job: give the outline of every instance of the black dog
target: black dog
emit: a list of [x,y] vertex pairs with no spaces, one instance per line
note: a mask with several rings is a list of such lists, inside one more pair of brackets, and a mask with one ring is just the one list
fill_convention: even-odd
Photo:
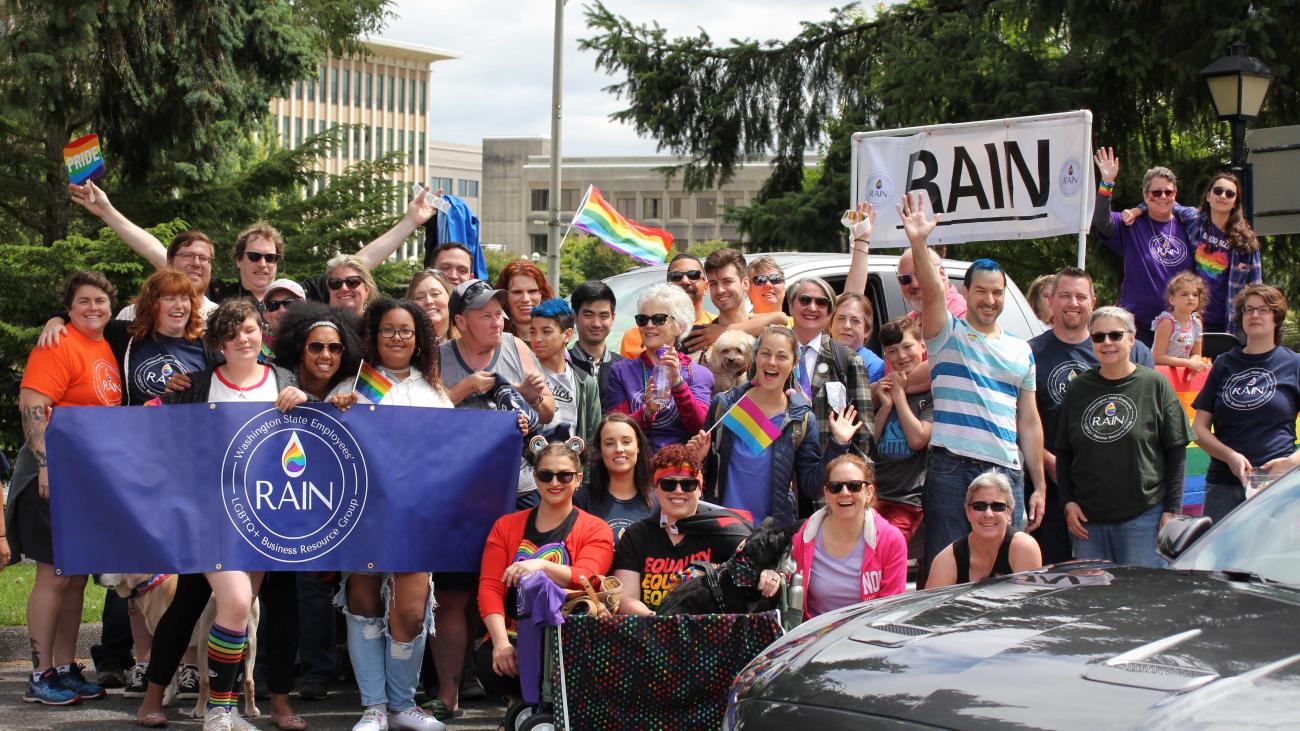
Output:
[[775,569],[789,549],[793,537],[800,527],[796,524],[779,528],[773,519],[768,518],[738,546],[732,557],[722,564],[697,563],[694,567],[698,575],[679,584],[663,600],[658,611],[661,615],[728,613],[757,613],[777,608],[779,594],[767,599],[758,590],[758,576],[763,569]]

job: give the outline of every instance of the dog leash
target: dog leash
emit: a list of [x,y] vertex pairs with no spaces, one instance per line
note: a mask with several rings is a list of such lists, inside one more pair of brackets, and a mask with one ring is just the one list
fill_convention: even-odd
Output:
[[163,583],[173,574],[154,574],[148,579],[132,588],[131,598],[137,597],[146,593]]

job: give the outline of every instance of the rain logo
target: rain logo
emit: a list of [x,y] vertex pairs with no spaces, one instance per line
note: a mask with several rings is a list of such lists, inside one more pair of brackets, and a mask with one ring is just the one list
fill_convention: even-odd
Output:
[[306,470],[307,465],[306,456],[296,431],[294,431],[283,451],[282,458],[282,467],[286,475],[291,478],[296,478],[302,476]]
[[1082,420],[1080,425],[1085,436],[1094,442],[1107,443],[1116,441],[1129,432],[1135,424],[1137,412],[1136,404],[1129,398],[1121,394],[1111,394],[1096,399],[1084,410]]

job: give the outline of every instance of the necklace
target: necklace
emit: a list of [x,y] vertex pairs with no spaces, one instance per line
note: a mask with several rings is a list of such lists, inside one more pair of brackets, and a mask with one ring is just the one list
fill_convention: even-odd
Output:
[[215,370],[214,374],[223,385],[234,391],[239,399],[247,399],[247,393],[255,390],[264,384],[269,374],[269,368],[264,366],[263,367],[261,378],[255,383],[246,387],[240,386],[228,380],[223,376],[221,367]]

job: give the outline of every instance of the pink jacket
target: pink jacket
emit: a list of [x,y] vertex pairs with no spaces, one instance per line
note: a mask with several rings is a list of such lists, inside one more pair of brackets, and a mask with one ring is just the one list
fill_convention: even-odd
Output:
[[[896,595],[905,592],[907,576],[907,545],[900,531],[873,509],[868,508],[863,532],[865,545],[861,571],[861,601]],[[792,540],[791,555],[804,582],[805,600],[805,618],[810,618],[809,609],[815,588],[811,583],[811,568],[815,553],[816,539],[823,520],[829,515],[825,507],[807,519]]]

